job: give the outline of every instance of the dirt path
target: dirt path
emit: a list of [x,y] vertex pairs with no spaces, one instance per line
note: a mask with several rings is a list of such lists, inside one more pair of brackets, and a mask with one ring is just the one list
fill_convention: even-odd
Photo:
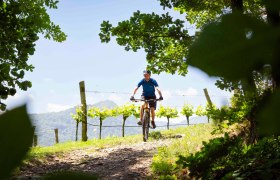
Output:
[[172,142],[169,138],[164,140],[154,141],[145,143],[143,142],[131,145],[124,145],[118,146],[111,148],[100,149],[88,148],[80,150],[73,151],[62,155],[58,157],[56,156],[49,156],[47,163],[37,163],[30,165],[26,165],[20,168],[20,178],[35,179],[47,173],[64,170],[81,171],[93,174],[98,174],[101,179],[143,179],[147,178],[151,175],[150,168],[151,163],[153,155],[157,152],[157,148],[163,146],[168,146]]

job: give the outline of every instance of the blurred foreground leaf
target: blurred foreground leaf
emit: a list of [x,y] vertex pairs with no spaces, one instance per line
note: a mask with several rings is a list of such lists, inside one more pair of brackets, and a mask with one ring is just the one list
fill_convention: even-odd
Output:
[[32,144],[33,133],[33,129],[30,121],[26,111],[26,105],[21,107],[17,108],[6,113],[0,116],[0,179],[7,178],[11,173],[21,162],[28,151]]
[[280,120],[279,122],[280,112],[279,108],[280,106],[280,90],[277,90],[267,101],[260,112],[259,112],[257,116],[257,120],[259,124],[259,133],[262,135],[279,135],[280,133]]
[[189,64],[199,68],[207,73],[211,76],[215,76],[224,77],[230,80],[234,81],[251,77],[254,70],[258,70],[266,64],[273,64],[273,54],[277,45],[277,41],[280,36],[279,30],[260,20],[250,16],[237,13],[234,14],[224,15],[219,22],[211,23],[205,27],[190,49],[190,55]]

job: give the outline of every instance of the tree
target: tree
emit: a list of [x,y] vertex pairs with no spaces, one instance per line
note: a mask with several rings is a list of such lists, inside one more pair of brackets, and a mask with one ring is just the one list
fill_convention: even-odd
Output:
[[194,1],[174,0],[159,0],[161,5],[165,8],[169,8],[179,12],[182,14],[186,15],[186,20],[192,24],[195,24],[197,28],[201,28],[207,24],[212,22],[216,22],[220,19],[221,15],[229,13],[236,10],[242,9],[244,13],[260,17],[262,16],[264,12],[262,9],[264,6],[261,0],[230,0],[226,1],[222,0],[208,0]]
[[[25,73],[29,71],[33,71],[34,67],[30,64],[28,62],[29,57],[34,54],[36,45],[35,43],[39,38],[40,33],[46,38],[59,42],[66,40],[66,35],[61,31],[60,27],[52,22],[47,12],[48,9],[57,9],[58,0],[54,0],[4,0],[0,0],[0,70],[0,101],[16,94],[16,88],[18,88],[25,91],[32,86],[31,82],[24,79]],[[2,110],[6,108],[5,104],[1,103],[0,105]]]
[[168,13],[160,15],[154,13],[150,14],[141,13],[140,11],[136,11],[130,19],[122,22],[120,22],[118,26],[114,27],[108,21],[104,21],[101,25],[101,32],[99,35],[102,42],[107,43],[111,40],[111,36],[116,36],[117,43],[122,46],[125,46],[125,50],[130,51],[128,50],[136,51],[143,48],[147,54],[146,58],[149,64],[148,67],[150,69],[155,73],[159,73],[165,71],[173,74],[178,71],[179,74],[186,75],[187,71],[186,55],[188,51],[187,47],[189,46],[192,41],[193,37],[188,35],[188,30],[184,28],[184,21],[178,19],[174,20]]
[[135,114],[136,110],[134,109],[136,108],[134,104],[127,104],[122,106],[118,108],[117,109],[117,113],[118,115],[122,115],[123,119],[122,126],[122,137],[126,136],[125,135],[125,123],[128,117],[129,117]]
[[92,118],[99,118],[99,139],[101,139],[102,133],[102,129],[103,121],[107,118],[112,116],[116,116],[117,114],[115,108],[114,110],[106,108],[102,108],[102,109],[95,107],[93,107],[88,110],[88,116]]
[[[125,51],[136,51],[143,48],[147,54],[146,59],[148,63],[148,68],[156,73],[166,72],[172,74],[177,73],[181,75],[186,75],[188,71],[187,71],[189,55],[189,48],[195,39],[195,36],[199,36],[200,32],[193,36],[189,34],[188,27],[186,27],[186,22],[180,19],[173,20],[173,17],[168,13],[160,15],[154,13],[148,14],[136,11],[130,19],[119,22],[117,26],[113,26],[109,21],[104,21],[101,25],[101,31],[99,35],[102,43],[107,43],[110,41],[112,36],[115,36],[118,44],[125,47]],[[206,0],[196,1],[174,0],[159,0],[161,5],[165,9],[166,7],[178,11],[182,14],[186,14],[186,20],[190,23],[198,28],[203,28],[204,25],[213,22],[218,22],[222,14],[227,14],[233,9],[240,7],[240,0],[231,0],[227,1],[221,0]],[[241,6],[244,12],[244,13],[256,15],[260,18],[262,17],[264,12],[260,8],[265,6],[261,2],[261,0],[248,0]]]
[[76,121],[76,142],[78,139],[78,131],[79,123],[82,122],[83,111],[82,110],[80,106],[76,108],[76,114],[71,114],[72,118]]
[[169,126],[170,118],[174,118],[178,117],[178,112],[176,108],[175,108],[160,106],[160,107],[157,113],[157,116],[161,118],[162,117],[166,117],[167,119],[167,129],[169,129]]
[[184,104],[184,105],[181,112],[182,115],[186,116],[188,126],[189,124],[189,117],[193,115],[194,114],[194,110],[192,109],[194,109],[192,105],[188,104]]
[[196,110],[195,113],[197,116],[207,116],[207,120],[209,124],[209,117],[205,108],[206,107],[204,107],[200,105],[199,105]]

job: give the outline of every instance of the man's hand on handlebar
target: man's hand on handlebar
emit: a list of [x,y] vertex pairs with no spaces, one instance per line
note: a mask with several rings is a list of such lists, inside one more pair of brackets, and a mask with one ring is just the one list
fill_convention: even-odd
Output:
[[130,99],[131,101],[135,100],[134,96],[131,96]]
[[159,100],[163,100],[163,97],[161,96],[160,95]]

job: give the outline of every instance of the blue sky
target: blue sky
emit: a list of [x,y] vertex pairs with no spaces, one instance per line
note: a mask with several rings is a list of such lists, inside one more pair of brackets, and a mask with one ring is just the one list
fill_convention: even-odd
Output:
[[[138,82],[142,77],[142,71],[146,68],[145,53],[142,51],[136,52],[127,52],[113,40],[108,44],[101,44],[98,36],[100,25],[103,20],[109,20],[114,24],[120,21],[128,19],[136,10],[148,13],[165,13],[157,0],[72,0],[71,0],[60,0],[57,10],[53,10],[49,11],[51,18],[55,23],[60,25],[62,29],[68,36],[67,41],[60,43],[53,42],[42,38],[37,42],[36,51],[35,55],[30,58],[29,62],[35,66],[34,72],[26,74],[26,79],[31,80],[34,86],[26,92],[19,92],[15,97],[11,98],[6,101],[8,109],[28,101],[29,113],[37,113],[59,111],[80,104],[78,83],[83,79],[86,83],[86,90],[103,91],[131,92]],[[158,82],[162,90],[165,101],[162,102],[163,105],[178,106],[182,106],[186,101],[196,106],[200,104],[205,104],[205,98],[203,95],[203,88],[208,88],[210,94],[214,102],[219,105],[226,104],[229,93],[219,90],[214,86],[215,78],[210,78],[204,73],[197,69],[190,67],[189,74],[185,77],[174,75],[162,74],[153,76]],[[88,104],[92,104],[102,100],[110,99],[114,101],[120,105],[128,102],[130,95],[128,94],[87,93],[87,98]],[[177,18],[185,18],[178,13],[171,11],[172,15]],[[177,96],[183,94],[189,96]],[[192,29],[190,33],[194,33]]]

